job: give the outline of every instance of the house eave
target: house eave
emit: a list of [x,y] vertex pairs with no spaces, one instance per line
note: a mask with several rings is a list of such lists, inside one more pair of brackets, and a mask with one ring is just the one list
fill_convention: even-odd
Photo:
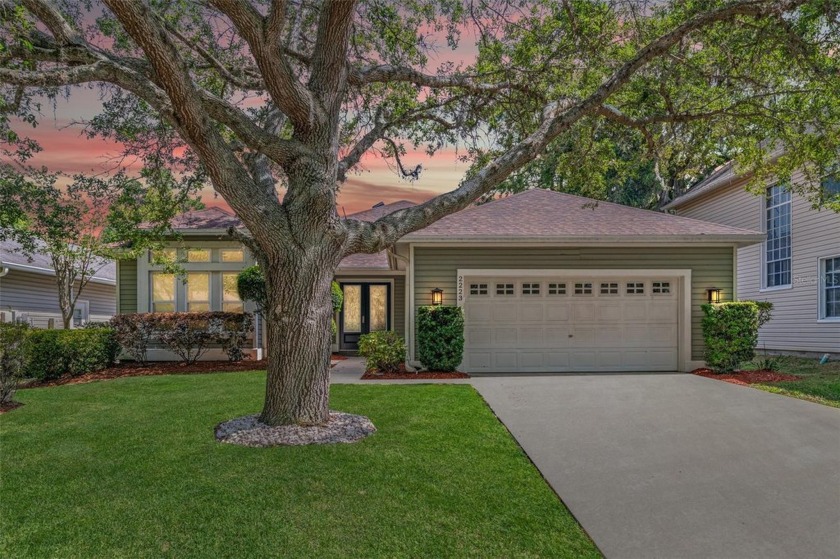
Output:
[[473,245],[534,246],[566,246],[571,247],[594,246],[606,247],[637,246],[671,246],[678,245],[691,246],[706,245],[747,246],[765,241],[765,234],[757,233],[753,234],[717,235],[691,235],[616,237],[595,236],[559,237],[530,237],[446,236],[448,237],[413,235],[399,241],[415,245],[438,245],[442,246]]
[[[13,263],[9,263],[0,261],[0,268],[15,270],[50,276],[55,276],[55,272],[53,269],[36,266]],[[116,280],[94,276],[88,280],[89,282],[115,286],[116,284]]]

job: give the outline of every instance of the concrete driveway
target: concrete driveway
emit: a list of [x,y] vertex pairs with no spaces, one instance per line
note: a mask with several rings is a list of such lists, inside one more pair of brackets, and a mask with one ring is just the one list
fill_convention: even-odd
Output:
[[602,375],[477,377],[472,382],[608,558],[829,558],[840,557],[840,410],[687,374]]

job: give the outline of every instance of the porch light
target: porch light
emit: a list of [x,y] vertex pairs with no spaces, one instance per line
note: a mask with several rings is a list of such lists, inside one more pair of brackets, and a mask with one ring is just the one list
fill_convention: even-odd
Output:
[[716,287],[711,287],[707,289],[707,296],[708,302],[712,304],[716,304],[720,303],[722,298],[721,296],[722,290]]
[[443,301],[443,290],[439,288],[435,288],[431,290],[432,300],[432,305],[438,306],[442,305]]

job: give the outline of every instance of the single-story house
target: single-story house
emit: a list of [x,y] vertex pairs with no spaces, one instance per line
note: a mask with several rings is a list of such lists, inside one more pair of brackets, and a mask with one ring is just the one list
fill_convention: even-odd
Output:
[[[0,245],[0,323],[22,320],[37,328],[63,328],[63,322],[58,300],[58,289],[49,255],[41,252],[29,255],[22,253],[20,244],[10,240],[1,240]],[[112,260],[98,269],[83,290],[77,302],[71,327],[79,327],[88,322],[107,322],[116,312],[116,265]]]
[[[406,338],[409,364],[416,365],[415,316],[417,307],[430,304],[433,290],[443,291],[443,304],[462,306],[465,312],[465,352],[462,368],[469,372],[656,371],[688,371],[702,364],[704,348],[700,324],[709,289],[720,289],[725,300],[736,298],[736,250],[764,241],[763,232],[624,206],[545,190],[532,190],[461,211],[401,239],[395,246],[378,254],[348,256],[335,274],[346,295],[334,344],[335,351],[355,351],[360,335],[371,330],[392,329]],[[186,285],[163,272],[148,255],[118,263],[119,312],[243,308],[235,295],[234,274],[252,261],[245,250],[225,235],[226,228],[240,224],[235,217],[217,208],[184,214],[174,225],[184,239],[170,248],[179,251],[188,275]],[[377,207],[348,217],[370,221],[412,204],[404,201]]]
[[[840,214],[829,209],[815,209],[809,200],[778,183],[768,184],[762,197],[744,189],[751,176],[737,174],[733,164],[729,163],[718,169],[703,181],[665,207],[679,215],[759,231],[768,235],[763,243],[740,247],[736,252],[738,298],[767,301],[774,304],[773,319],[760,329],[759,348],[770,352],[812,355],[840,354]],[[828,196],[840,194],[840,180],[835,176],[828,176],[820,184]],[[796,184],[806,180],[801,173],[795,173],[791,180]]]

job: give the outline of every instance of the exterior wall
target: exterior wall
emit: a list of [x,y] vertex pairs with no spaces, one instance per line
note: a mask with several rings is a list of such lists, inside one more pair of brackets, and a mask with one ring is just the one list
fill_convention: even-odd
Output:
[[[792,287],[768,290],[762,289],[764,244],[738,249],[737,298],[742,299],[768,301],[774,304],[773,319],[761,329],[758,348],[778,351],[828,353],[840,353],[840,321],[819,321],[819,307],[821,283],[818,259],[840,255],[840,214],[824,209],[820,211],[814,210],[805,198],[792,193],[791,206],[791,247]],[[745,191],[743,181],[690,202],[677,210],[679,215],[761,231],[766,229],[764,219],[764,198]],[[793,181],[802,180],[801,175],[794,175]]]
[[707,300],[706,288],[714,286],[722,289],[724,296],[731,296],[733,289],[733,248],[725,246],[717,247],[674,247],[555,248],[531,247],[507,247],[487,248],[465,247],[414,247],[414,308],[429,304],[431,290],[438,287],[444,290],[444,305],[456,305],[456,277],[458,269],[599,269],[690,269],[692,273],[691,298],[691,359],[702,360],[704,347],[700,325],[702,314],[701,305]]
[[[0,279],[0,312],[6,313],[6,320],[11,320],[11,312],[18,316],[22,313],[26,313],[34,327],[47,328],[50,319],[54,319],[54,328],[62,328],[61,313],[58,302],[57,287],[53,276],[11,269],[8,274]],[[89,321],[108,321],[116,312],[116,286],[91,282],[83,290],[80,300],[89,302]]]
[[118,314],[130,314],[138,312],[137,288],[138,284],[137,278],[138,270],[137,259],[130,260],[119,260],[117,266],[117,280],[119,304]]

